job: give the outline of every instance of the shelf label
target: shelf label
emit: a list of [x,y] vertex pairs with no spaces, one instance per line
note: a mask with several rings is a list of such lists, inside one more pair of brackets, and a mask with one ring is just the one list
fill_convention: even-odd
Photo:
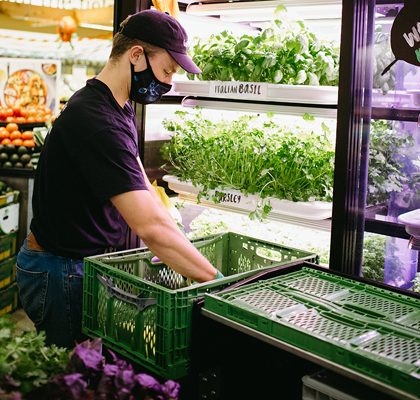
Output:
[[210,83],[209,96],[215,96],[220,97],[221,95],[225,95],[237,98],[256,98],[266,98],[267,94],[267,83],[243,82],[233,82],[213,81]]
[[216,198],[219,203],[229,203],[238,204],[241,202],[242,196],[238,194],[227,193],[221,192],[216,190],[214,193]]

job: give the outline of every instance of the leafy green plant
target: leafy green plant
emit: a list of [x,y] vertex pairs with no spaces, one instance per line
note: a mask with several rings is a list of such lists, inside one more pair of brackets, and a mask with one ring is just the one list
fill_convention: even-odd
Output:
[[409,179],[403,171],[404,164],[397,158],[399,152],[403,149],[413,145],[413,138],[410,134],[397,135],[389,122],[382,120],[371,121],[369,157],[368,184],[368,189],[367,204],[372,205],[382,203],[388,201],[390,193],[403,191],[404,185],[409,182]]
[[413,281],[413,285],[411,289],[412,290],[415,292],[420,293],[420,273],[416,273],[416,275]]
[[[256,36],[247,34],[237,37],[228,31],[224,31],[205,40],[195,39],[192,49],[192,56],[195,63],[203,70],[198,79],[207,80],[266,82],[279,84],[300,85],[338,85],[338,49],[329,43],[322,43],[306,28],[302,22],[292,22],[282,17],[282,20],[276,19],[271,25]],[[194,79],[195,75],[189,74],[189,79]]]
[[[209,189],[224,188],[236,189],[246,194],[257,194],[263,199],[270,197],[295,201],[324,200],[330,201],[332,197],[334,152],[328,137],[329,132],[325,125],[322,133],[306,132],[297,126],[292,130],[285,127],[280,127],[269,117],[243,116],[231,122],[224,121],[214,122],[204,118],[199,110],[192,113],[178,112],[176,118],[164,121],[165,128],[172,133],[171,141],[162,148],[163,158],[168,161],[167,170],[184,181],[190,181],[196,186],[201,186],[200,196],[208,196]],[[270,211],[270,204],[262,200],[261,207],[263,214]],[[213,200],[218,201],[217,195]]]
[[45,336],[43,332],[39,333],[31,331],[18,332],[13,322],[6,316],[0,317],[0,398],[2,395],[2,391],[17,390],[22,393],[27,393],[36,388],[46,384],[51,377],[55,375],[63,372],[69,359],[69,351],[54,345],[50,346],[45,346]]
[[376,28],[375,34],[373,62],[373,88],[377,88],[382,89],[382,93],[385,94],[390,90],[395,89],[395,70],[391,68],[385,75],[381,75],[383,71],[395,58],[392,52],[390,44],[390,35],[386,33],[382,32],[382,27],[380,26]]
[[385,259],[386,241],[386,237],[381,235],[371,234],[365,236],[364,243],[363,254],[362,271],[363,277],[380,282],[384,282],[384,269]]

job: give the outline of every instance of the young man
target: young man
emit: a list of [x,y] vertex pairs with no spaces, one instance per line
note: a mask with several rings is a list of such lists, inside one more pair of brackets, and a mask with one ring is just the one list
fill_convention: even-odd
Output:
[[199,282],[208,281],[221,275],[192,245],[179,230],[154,191],[139,160],[135,115],[129,100],[145,104],[156,101],[169,90],[173,75],[180,67],[191,73],[200,73],[199,69],[186,54],[186,32],[175,19],[162,12],[148,10],[133,15],[123,22],[120,32],[115,35],[110,59],[97,77],[88,81],[85,87],[74,94],[55,122],[45,142],[36,173],[33,197],[33,216],[30,232],[17,257],[17,282],[23,308],[39,330],[46,331],[47,343],[70,347],[82,339],[81,328],[83,257],[103,253],[111,248],[119,250],[124,244],[128,225],[145,243],[157,257],[180,274]]

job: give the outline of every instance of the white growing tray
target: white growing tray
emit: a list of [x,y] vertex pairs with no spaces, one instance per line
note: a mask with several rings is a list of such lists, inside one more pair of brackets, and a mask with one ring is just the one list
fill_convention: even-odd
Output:
[[[322,220],[331,218],[332,214],[332,203],[320,201],[300,202],[295,202],[287,200],[281,200],[274,198],[267,198],[270,202],[272,209],[267,217],[270,217],[276,214],[311,220]],[[227,208],[239,211],[246,211],[250,212],[256,209],[257,205],[262,199],[257,195],[246,195],[237,190],[229,189],[222,189],[218,190],[210,190],[208,198],[200,200],[205,204],[216,204],[211,199],[217,192],[218,196],[222,196],[220,204]],[[180,180],[176,177],[171,175],[164,175],[163,180],[167,182],[170,189],[182,196],[191,197],[191,195],[196,197],[200,191],[200,187],[193,186],[191,182],[185,182]]]
[[[338,97],[338,88],[333,86],[286,85],[282,84],[259,83],[251,82],[235,82],[213,81],[196,81],[174,81],[172,91],[168,94],[186,96],[198,96],[228,99],[242,99],[254,101],[258,100],[262,101],[287,102],[307,104],[328,105],[337,105]],[[255,94],[237,93],[218,93],[214,91],[215,86],[237,86],[240,85],[257,85],[262,90]]]

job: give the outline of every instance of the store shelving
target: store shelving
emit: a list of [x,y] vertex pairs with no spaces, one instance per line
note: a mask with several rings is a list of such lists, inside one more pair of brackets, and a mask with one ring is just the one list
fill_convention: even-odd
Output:
[[337,106],[337,98],[338,88],[330,86],[289,85],[264,83],[265,82],[201,81],[184,81],[173,83],[173,92],[175,95],[188,96],[198,96],[222,99],[257,101],[261,101],[285,103],[331,106]]
[[[322,86],[275,84],[262,82],[186,80],[186,77],[175,77],[171,91],[162,99],[161,104],[173,104],[181,99],[180,103],[183,108],[199,107],[204,109],[264,114],[269,113],[302,117],[305,113],[315,117],[331,119],[337,119],[338,91],[337,86]],[[213,18],[218,25],[227,24],[235,24],[241,27],[251,27],[255,29],[265,29],[263,22],[274,19],[278,2],[262,1],[264,2],[210,3],[188,3],[185,9],[185,15]],[[291,1],[282,2],[294,19],[298,16],[308,22],[309,29],[314,32],[318,31],[324,40],[330,41],[334,38],[339,39],[339,29],[332,28],[341,22],[341,2],[336,0],[305,0],[298,3]],[[331,215],[332,203],[324,202],[321,218],[315,216],[319,210],[313,209],[312,213],[294,213],[284,208],[274,206],[268,216],[268,220],[286,222],[326,231],[331,229]],[[200,205],[247,214],[254,210],[256,204],[262,200],[257,196],[248,196],[246,206],[242,201],[241,205],[224,202],[220,203],[200,198]],[[197,203],[197,189],[191,185],[169,182],[169,188],[178,193],[180,199],[192,204]],[[271,205],[281,204],[280,200],[274,198]],[[330,31],[325,35],[325,26],[330,26]],[[301,203],[302,207],[305,208],[309,205]],[[254,18],[257,12],[258,18]]]

